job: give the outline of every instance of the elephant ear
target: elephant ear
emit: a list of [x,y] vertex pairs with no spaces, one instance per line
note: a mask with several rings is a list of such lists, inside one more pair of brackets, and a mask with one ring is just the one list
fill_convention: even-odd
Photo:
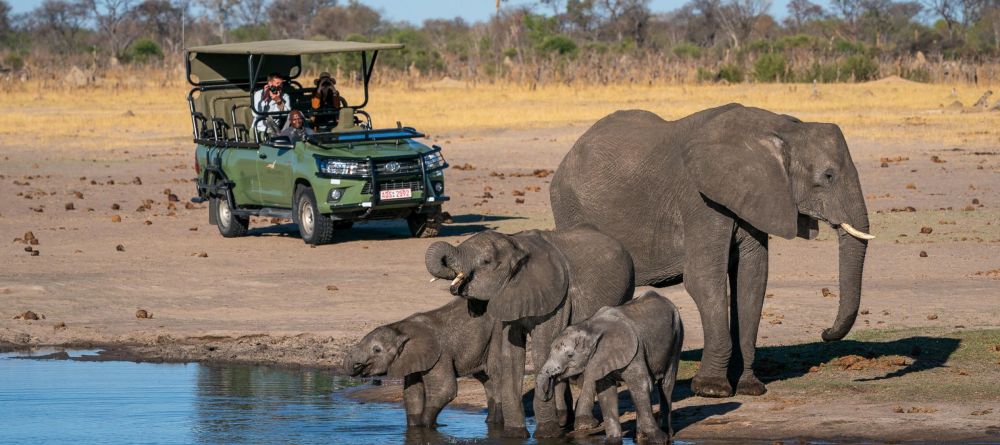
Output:
[[594,330],[600,333],[594,352],[588,362],[586,372],[590,378],[600,379],[615,371],[625,368],[635,359],[639,348],[639,340],[637,334],[629,320],[621,316],[620,312],[613,308],[593,317],[589,323]]
[[432,368],[440,359],[442,352],[434,330],[423,323],[409,320],[399,324],[397,328],[401,334],[397,348],[397,356],[389,366],[388,375],[392,378],[401,378],[413,373],[426,371]]
[[491,299],[487,310],[489,314],[502,321],[513,321],[521,318],[543,316],[551,313],[561,305],[567,294],[569,279],[565,257],[537,231],[528,231],[509,236],[511,252],[506,257],[504,266],[509,270],[508,281],[502,287],[497,297]]
[[[792,186],[787,167],[790,161],[785,142],[775,134],[760,136],[736,134],[739,130],[729,130],[724,137],[717,136],[693,139],[682,152],[682,159],[690,177],[699,191],[707,198],[724,206],[759,230],[788,239],[794,238],[797,233],[797,208],[793,200]],[[734,128],[744,127],[735,123]],[[725,123],[731,119],[722,119]]]

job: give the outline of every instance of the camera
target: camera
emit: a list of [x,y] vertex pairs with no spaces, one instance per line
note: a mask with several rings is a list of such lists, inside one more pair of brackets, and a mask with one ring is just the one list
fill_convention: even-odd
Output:
[[282,87],[278,86],[268,86],[268,91],[272,93],[277,93],[281,91],[282,89]]

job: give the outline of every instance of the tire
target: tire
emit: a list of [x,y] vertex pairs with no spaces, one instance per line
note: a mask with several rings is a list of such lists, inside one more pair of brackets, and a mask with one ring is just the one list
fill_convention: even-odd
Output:
[[299,229],[300,234],[304,242],[311,245],[319,245],[331,243],[333,241],[334,229],[334,221],[330,218],[322,215],[318,209],[313,191],[309,186],[301,186],[296,190],[295,197],[295,205],[293,214],[293,218]]
[[241,237],[246,235],[249,225],[249,217],[235,215],[230,207],[227,199],[219,198],[211,198],[210,204],[209,208],[216,218],[218,230],[223,237],[228,238]]
[[407,222],[410,233],[412,237],[423,238],[432,238],[438,235],[442,221],[442,217],[440,208],[432,212],[424,214],[414,213],[407,217]]

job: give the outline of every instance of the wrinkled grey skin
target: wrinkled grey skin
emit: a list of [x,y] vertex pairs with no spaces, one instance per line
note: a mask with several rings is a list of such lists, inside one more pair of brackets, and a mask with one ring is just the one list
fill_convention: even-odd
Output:
[[473,376],[483,384],[486,391],[488,410],[487,422],[493,424],[503,423],[495,388],[496,381],[488,378],[487,371],[488,350],[494,331],[499,334],[499,324],[493,317],[469,306],[474,304],[459,297],[438,309],[413,315],[403,320],[376,328],[365,336],[345,357],[344,366],[351,375],[368,377],[385,375],[404,379],[404,403],[408,427],[435,427],[438,413],[457,395],[457,376]]
[[637,284],[661,287],[682,282],[698,306],[704,329],[705,345],[702,364],[691,385],[696,394],[722,398],[733,394],[727,371],[732,371],[738,394],[761,395],[767,390],[753,373],[756,339],[767,281],[768,235],[813,238],[821,220],[839,229],[840,302],[836,321],[821,335],[826,342],[843,338],[853,326],[859,306],[867,241],[848,235],[842,223],[866,233],[870,226],[860,182],[843,135],[837,125],[802,122],[795,118],[732,103],[669,122],[643,110],[618,111],[600,120],[581,137],[565,157],[553,179],[550,192],[556,228],[563,229],[586,223],[615,237],[625,245],[635,262]]
[[[634,285],[631,259],[620,243],[604,234],[584,227],[565,231],[527,231],[509,235],[488,231],[474,235],[456,247],[443,241],[432,244],[426,253],[426,264],[429,272],[436,277],[452,280],[451,293],[466,299],[486,302],[486,313],[501,321],[503,326],[502,336],[494,336],[495,344],[490,350],[498,352],[496,375],[500,376],[499,386],[505,436],[527,437],[521,400],[527,335],[532,339],[533,363],[542,363],[552,339],[568,325],[587,319],[603,306],[614,306],[630,299]],[[546,401],[537,393],[533,401],[537,425],[535,437],[557,437],[564,433],[560,425],[570,415],[562,397]]]
[[[597,391],[604,422],[607,442],[621,442],[622,435],[618,412],[617,383],[623,381],[628,386],[636,408],[638,433],[650,443],[668,443],[673,435],[670,419],[671,397],[675,383],[683,340],[683,327],[678,309],[667,299],[654,291],[648,291],[640,297],[621,306],[602,308],[591,318],[579,324],[569,326],[552,342],[548,357],[537,376],[536,392],[548,398],[555,383],[580,374],[581,396],[577,405],[577,429],[586,429],[598,425],[593,419],[581,420],[590,416],[593,402],[592,394]],[[653,415],[650,395],[654,387],[659,393],[661,419],[658,427]]]

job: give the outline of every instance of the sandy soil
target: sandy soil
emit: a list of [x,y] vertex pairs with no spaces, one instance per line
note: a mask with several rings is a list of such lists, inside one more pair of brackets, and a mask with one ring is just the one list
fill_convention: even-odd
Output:
[[[250,237],[224,240],[208,222],[206,205],[185,205],[193,193],[192,146],[182,133],[165,130],[134,136],[136,144],[128,149],[75,149],[69,139],[58,148],[33,146],[30,141],[0,140],[0,242],[7,246],[0,251],[0,345],[7,348],[49,345],[110,346],[120,358],[179,361],[240,361],[334,368],[346,347],[373,327],[448,302],[447,282],[430,283],[422,261],[424,249],[434,240],[408,239],[404,222],[365,223],[339,235],[338,243],[313,249],[302,243],[293,225],[255,219]],[[836,291],[836,247],[826,229],[816,241],[773,239],[770,280],[759,344],[771,348],[771,392],[763,397],[714,400],[685,395],[676,412],[682,438],[854,437],[887,439],[984,438],[1000,442],[1000,241],[1000,143],[951,146],[924,141],[891,145],[848,137],[866,192],[876,241],[869,247],[862,310],[851,341],[837,350],[818,343],[820,331],[834,320],[837,300],[822,295],[821,287]],[[444,134],[435,137],[453,167],[447,172],[452,220],[440,239],[455,242],[484,229],[507,231],[551,227],[547,176],[535,170],[553,169],[587,124],[550,129]],[[686,322],[689,378],[702,343],[701,326],[693,303],[680,286],[663,291],[679,305]],[[830,362],[852,352],[871,358],[902,356],[902,362],[844,371]],[[918,345],[954,339],[951,349],[921,360]],[[464,385],[458,402],[474,407],[482,400],[474,386]],[[37,321],[13,319],[28,309],[45,318]],[[398,387],[388,384],[377,397],[399,395]],[[36,246],[22,242],[29,230],[39,242]],[[136,319],[139,308],[153,313],[152,319]]]

